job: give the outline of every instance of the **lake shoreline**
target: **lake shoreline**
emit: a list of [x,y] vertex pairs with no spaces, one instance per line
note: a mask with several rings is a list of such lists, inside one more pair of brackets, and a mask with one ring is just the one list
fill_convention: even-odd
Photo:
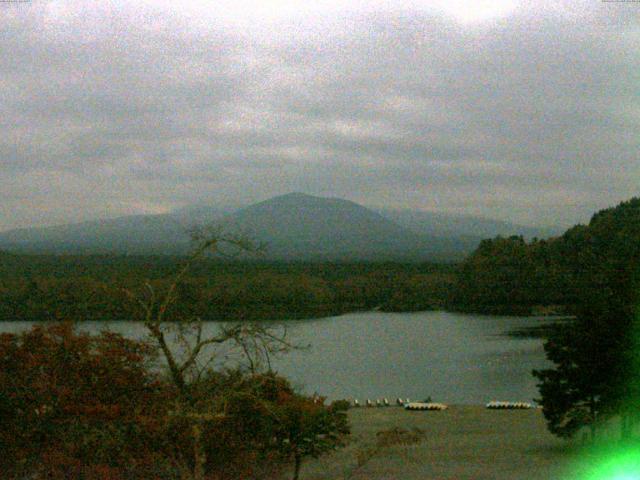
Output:
[[[337,318],[345,315],[377,312],[395,314],[405,313],[410,314],[416,313],[439,312],[468,315],[476,315],[484,317],[506,318],[510,317],[552,319],[569,319],[575,317],[562,313],[541,313],[529,309],[522,311],[516,308],[512,309],[498,310],[474,309],[435,306],[431,308],[411,309],[389,309],[384,306],[377,306],[372,308],[367,307],[348,309],[323,309],[305,312],[287,312],[276,317],[272,315],[249,317],[245,315],[204,316],[199,319],[205,322],[218,322],[222,323],[241,322],[283,322]],[[67,320],[54,318],[16,319],[0,318],[0,323],[25,322],[41,323],[66,321]],[[116,321],[139,322],[139,319],[122,320],[110,319],[96,319],[92,318],[87,320],[68,320],[76,323],[89,322],[112,322]],[[534,334],[529,338],[542,338]],[[173,321],[166,320],[169,324]],[[239,317],[234,319],[228,317]],[[174,320],[179,322],[184,320]],[[518,336],[517,332],[514,336]]]

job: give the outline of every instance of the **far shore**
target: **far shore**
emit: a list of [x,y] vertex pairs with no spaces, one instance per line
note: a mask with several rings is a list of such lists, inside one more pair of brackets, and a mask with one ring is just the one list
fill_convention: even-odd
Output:
[[[230,314],[223,317],[200,317],[204,322],[236,322],[240,321],[263,322],[282,322],[325,319],[344,315],[375,312],[395,314],[404,313],[439,312],[456,313],[466,315],[476,315],[486,317],[525,317],[546,319],[551,322],[570,320],[576,317],[564,314],[538,314],[530,312],[489,312],[464,309],[440,307],[417,309],[400,309],[396,310],[386,309],[379,306],[374,308],[331,309],[324,309],[320,311],[306,312],[291,312],[283,313],[278,315],[261,313],[253,317],[246,314],[238,315]],[[505,332],[509,336],[529,338],[544,338],[549,328],[552,323],[546,323],[544,325]],[[25,322],[43,323],[61,321],[54,319],[30,319],[0,318],[0,322]],[[141,320],[136,319],[128,320],[104,319],[104,320],[92,318],[86,321],[95,322],[131,321],[136,322]],[[84,320],[76,320],[77,323]]]

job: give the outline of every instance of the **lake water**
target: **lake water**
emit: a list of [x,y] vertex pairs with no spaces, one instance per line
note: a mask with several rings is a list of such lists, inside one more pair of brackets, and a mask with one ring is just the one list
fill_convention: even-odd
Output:
[[[530,401],[538,395],[531,369],[547,367],[541,340],[517,338],[502,335],[509,330],[538,325],[543,319],[532,317],[497,317],[436,311],[432,312],[404,313],[365,312],[320,319],[286,322],[289,338],[299,344],[310,344],[309,348],[274,359],[273,368],[309,393],[317,392],[330,398],[356,398],[363,402],[367,399],[407,397],[419,401],[430,395],[433,400],[456,404],[478,404],[493,400]],[[95,332],[106,328],[138,339],[144,335],[143,325],[130,322],[88,322],[81,325],[82,330]],[[0,331],[21,331],[30,327],[30,322],[0,323]],[[210,322],[207,329],[215,329],[218,325]]]

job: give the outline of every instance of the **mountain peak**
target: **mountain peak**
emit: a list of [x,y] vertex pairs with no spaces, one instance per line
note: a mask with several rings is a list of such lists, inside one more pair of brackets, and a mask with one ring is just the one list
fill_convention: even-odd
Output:
[[273,197],[255,205],[263,205],[276,206],[280,205],[285,206],[310,207],[358,207],[364,209],[366,208],[352,201],[336,197],[328,197],[320,196],[299,192],[293,192]]
[[290,201],[323,201],[340,200],[333,197],[326,197],[318,196],[300,192],[291,192],[289,193],[273,197],[267,200],[267,202],[274,201],[279,201],[283,200]]
[[316,196],[315,196],[301,192],[291,192],[284,194],[273,197],[272,198],[272,199],[285,198],[321,198]]

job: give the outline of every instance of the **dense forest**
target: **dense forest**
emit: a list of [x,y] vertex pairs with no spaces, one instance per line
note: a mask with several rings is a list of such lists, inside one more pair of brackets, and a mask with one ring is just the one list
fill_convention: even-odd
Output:
[[[578,225],[566,231],[562,236],[546,240],[534,239],[528,243],[521,237],[497,238],[483,241],[477,249],[459,266],[456,286],[451,293],[450,306],[460,310],[499,314],[526,314],[545,311],[575,313],[584,295],[586,284],[599,283],[602,288],[615,289],[617,285],[626,285],[633,280],[631,267],[637,259],[636,245],[640,240],[640,199],[634,198],[615,207],[603,210],[593,215],[588,225]],[[606,274],[612,270],[616,272],[615,276]]]
[[593,439],[599,427],[613,417],[620,418],[620,439],[637,443],[638,437],[633,434],[640,422],[640,319],[638,307],[640,298],[640,199],[633,199],[618,206],[595,213],[588,226],[572,228],[557,242],[564,250],[563,267],[573,279],[573,310],[575,320],[567,324],[555,326],[544,346],[547,358],[554,364],[553,368],[533,372],[538,379],[544,415],[552,432],[563,437],[572,436],[588,425]]
[[534,239],[527,243],[522,237],[516,236],[505,238],[499,237],[482,241],[478,248],[459,266],[456,287],[452,293],[450,306],[458,310],[494,314],[514,314],[525,315],[539,312],[562,313],[575,302],[575,278],[563,251],[572,240],[566,234],[562,237],[549,240]]
[[[202,320],[257,320],[290,319],[324,316],[360,310],[413,311],[444,307],[453,282],[455,267],[451,265],[380,263],[283,263],[248,261],[229,262],[212,259],[206,259],[195,264],[179,287],[178,300],[170,317],[188,319],[198,314]],[[159,291],[168,286],[171,277],[185,259],[181,257],[15,255],[1,253],[0,270],[0,320],[122,320],[135,318],[135,307],[124,291],[142,292],[147,282]]]

